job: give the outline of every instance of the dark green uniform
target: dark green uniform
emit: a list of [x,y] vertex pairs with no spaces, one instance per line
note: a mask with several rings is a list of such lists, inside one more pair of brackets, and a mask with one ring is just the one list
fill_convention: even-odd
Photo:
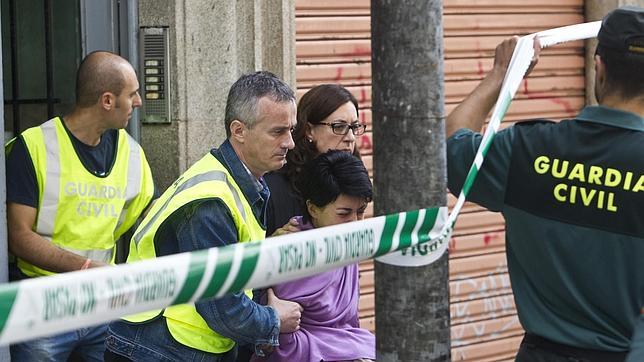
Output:
[[[495,211],[502,212],[506,220],[507,254],[508,266],[519,318],[526,332],[566,346],[609,352],[628,352],[635,324],[644,300],[644,219],[641,214],[644,203],[644,120],[635,114],[599,106],[585,108],[576,119],[556,123],[545,121],[526,122],[499,132],[496,136],[468,199]],[[460,190],[481,140],[480,134],[462,128],[447,141],[449,189],[456,195]]]
[[[631,346],[631,351],[626,361],[627,362],[640,362],[644,361],[644,313],[640,317],[633,339]],[[644,308],[641,310],[644,312]]]

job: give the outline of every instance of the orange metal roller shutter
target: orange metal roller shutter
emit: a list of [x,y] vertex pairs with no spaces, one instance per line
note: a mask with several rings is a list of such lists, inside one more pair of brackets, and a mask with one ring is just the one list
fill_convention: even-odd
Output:
[[[489,212],[477,205],[468,202],[459,218],[450,249],[450,280],[452,355],[454,361],[488,361],[513,360],[523,332],[517,318],[506,265],[504,224],[501,215]],[[495,45],[510,35],[521,35],[550,28],[583,22],[583,0],[536,0],[532,2],[521,0],[444,0],[445,89],[446,113],[450,112],[476,85],[492,66]],[[298,98],[315,84],[339,83],[347,87],[360,101],[360,120],[371,125],[370,0],[296,0],[296,37]],[[504,127],[518,120],[537,118],[561,119],[573,116],[584,106],[584,63],[582,42],[573,42],[545,50],[538,66],[523,84],[504,119]],[[371,262],[361,263],[361,289],[360,312],[362,326],[375,332],[373,267]],[[372,172],[372,147],[371,131],[358,140],[366,167]],[[449,195],[449,205],[453,205],[455,198]]]

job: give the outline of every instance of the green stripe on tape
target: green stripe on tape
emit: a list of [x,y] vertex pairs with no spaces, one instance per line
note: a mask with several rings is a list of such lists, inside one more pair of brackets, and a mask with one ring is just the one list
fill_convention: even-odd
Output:
[[190,255],[190,260],[188,273],[182,288],[172,304],[182,304],[188,302],[192,297],[199,285],[204,275],[206,265],[208,257],[208,250],[202,250],[200,251],[192,252]]
[[[477,176],[479,170],[474,162],[471,167],[469,171],[463,186],[462,193],[467,196]],[[509,107],[512,99],[512,94],[507,94],[501,101],[501,108],[499,119],[503,118]],[[496,132],[492,131],[489,138],[487,139],[486,144],[482,145],[481,154],[484,159],[488,152],[492,144],[496,134]]]
[[260,248],[260,243],[256,242],[244,244],[244,253],[242,263],[239,271],[236,278],[230,287],[227,292],[235,292],[243,289],[243,288],[250,278],[257,264],[259,258]]
[[419,243],[428,241],[430,240],[429,236],[429,232],[431,231],[434,226],[439,212],[439,208],[433,208],[431,209],[425,209],[426,211],[424,219],[418,232],[419,239]]
[[9,317],[19,288],[18,289],[19,283],[4,284],[0,290],[0,333],[4,332],[4,328],[7,322]]
[[467,196],[469,193],[470,188],[471,188],[476,178],[478,171],[478,170],[475,163],[473,163],[467,176],[463,186],[462,193]]
[[394,233],[397,225],[400,214],[385,215],[385,223],[379,244],[378,249],[375,254],[375,256],[380,256],[388,253],[391,249],[393,238]]
[[501,110],[499,116],[499,120],[503,119],[510,105],[513,95],[512,93],[508,92],[505,97],[501,100]]
[[[477,176],[479,169],[474,161],[471,167],[464,184],[463,188],[462,193],[467,196]],[[481,153],[484,159],[493,143],[496,133],[492,132],[487,140],[486,144],[482,145]]]
[[218,293],[225,281],[228,275],[231,268],[232,263],[234,256],[234,248],[219,248],[219,251],[217,255],[217,262],[216,262],[214,274],[208,286],[204,292],[203,297],[210,297],[214,296]]
[[401,248],[406,247],[404,248],[411,246],[412,236],[412,232],[417,223],[419,214],[419,210],[415,210],[410,212],[405,213],[406,218],[400,235],[399,247]]

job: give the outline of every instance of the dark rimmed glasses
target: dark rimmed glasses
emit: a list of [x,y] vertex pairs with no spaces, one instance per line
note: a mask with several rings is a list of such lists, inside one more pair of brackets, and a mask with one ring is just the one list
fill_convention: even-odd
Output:
[[326,123],[322,122],[317,125],[325,125],[331,127],[333,133],[337,135],[347,135],[350,129],[352,131],[353,135],[358,136],[364,134],[367,126],[363,124],[358,123],[350,124],[343,122],[338,122]]

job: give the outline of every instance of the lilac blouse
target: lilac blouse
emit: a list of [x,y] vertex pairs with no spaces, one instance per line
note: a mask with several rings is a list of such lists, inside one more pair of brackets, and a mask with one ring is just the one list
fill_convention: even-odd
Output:
[[[303,307],[300,328],[297,332],[279,334],[279,346],[268,357],[262,358],[254,356],[252,361],[343,361],[363,358],[375,360],[375,336],[368,331],[359,327],[358,308],[359,293],[358,264],[348,266],[290,282],[277,285],[272,288],[278,298],[299,303]],[[302,230],[313,228],[309,225],[303,225]]]

